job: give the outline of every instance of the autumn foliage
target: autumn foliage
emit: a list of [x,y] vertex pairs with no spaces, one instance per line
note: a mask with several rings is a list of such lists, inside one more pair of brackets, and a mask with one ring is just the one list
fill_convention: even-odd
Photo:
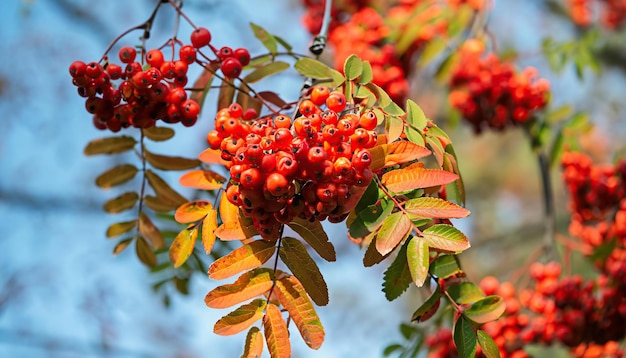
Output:
[[[124,192],[104,203],[104,211],[114,214],[136,210],[130,219],[112,224],[105,235],[119,239],[113,250],[117,255],[134,243],[138,258],[155,273],[169,273],[155,288],[171,283],[183,294],[194,271],[223,282],[204,296],[207,308],[230,310],[212,326],[215,334],[226,336],[245,332],[243,357],[260,357],[265,350],[273,357],[289,357],[295,330],[307,346],[317,351],[328,333],[315,310],[331,303],[324,275],[316,262],[341,260],[327,232],[321,222],[346,225],[346,238],[363,249],[363,266],[370,267],[387,261],[382,292],[390,302],[414,285],[428,297],[417,305],[404,329],[417,332],[418,323],[435,321],[435,329],[418,337],[411,349],[395,343],[383,353],[417,356],[421,348],[434,357],[524,357],[527,344],[561,344],[580,357],[599,351],[607,356],[624,355],[618,342],[626,336],[626,200],[626,163],[596,166],[588,156],[571,150],[572,135],[582,128],[580,116],[558,122],[561,110],[549,111],[550,85],[532,66],[519,70],[513,61],[488,50],[490,39],[484,31],[467,36],[493,4],[485,0],[336,1],[326,13],[324,1],[305,0],[304,26],[316,37],[311,52],[318,56],[327,38],[329,48],[320,57],[300,55],[282,38],[253,23],[249,27],[266,52],[252,57],[247,49],[214,44],[210,30],[194,24],[176,1],[159,1],[149,20],[132,29],[145,31],[140,43],[125,44],[127,32],[115,39],[98,62],[75,61],[68,72],[97,128],[116,132],[136,127],[137,137],[126,134],[96,139],[87,144],[85,155],[116,155],[134,151],[138,161],[119,164],[97,176],[95,185],[106,190],[139,178],[138,189]],[[438,61],[436,75],[446,90],[450,107],[477,132],[523,127],[545,175],[551,163],[562,163],[564,181],[570,196],[571,221],[568,239],[545,228],[569,252],[581,252],[600,273],[590,280],[564,272],[567,265],[554,261],[529,263],[529,283],[525,288],[487,276],[475,284],[466,275],[458,255],[471,247],[470,240],[451,220],[468,217],[461,166],[452,138],[410,98],[414,72]],[[194,126],[203,113],[210,117],[213,129],[198,136],[206,139],[206,148],[194,158],[154,153],[149,147],[174,137],[174,125]],[[153,20],[162,6],[172,6],[178,18],[191,27],[187,42],[172,36],[159,49],[145,47]],[[259,81],[285,72],[301,77],[302,89],[295,93],[278,93],[272,88],[260,89]],[[194,200],[188,200],[160,175],[160,171],[182,171],[178,183],[195,191]],[[575,22],[588,24],[585,4],[571,1]],[[217,91],[217,104],[205,101],[209,91]],[[190,67],[201,71],[197,78],[187,78]],[[108,55],[117,45],[119,65]],[[613,12],[610,28],[620,24]],[[544,194],[551,190],[544,174]],[[319,33],[327,19],[328,33]]]

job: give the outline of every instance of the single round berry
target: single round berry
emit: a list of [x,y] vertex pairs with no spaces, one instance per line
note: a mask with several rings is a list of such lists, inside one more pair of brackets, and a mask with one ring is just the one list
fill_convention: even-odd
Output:
[[311,90],[310,99],[315,105],[320,106],[325,104],[328,97],[330,93],[330,91],[328,87],[323,85],[317,85]]
[[120,59],[121,62],[127,64],[134,62],[136,57],[136,52],[135,48],[128,46],[123,46],[119,51],[118,55]]
[[329,109],[336,112],[340,112],[344,110],[346,106],[346,98],[344,94],[340,92],[336,91],[332,91],[334,92],[331,92],[326,100],[326,104],[328,108]]
[[184,117],[189,119],[193,118],[197,118],[198,115],[200,111],[200,108],[198,104],[195,100],[189,99],[182,102],[181,107],[182,113]]
[[75,61],[70,65],[69,69],[70,75],[73,77],[80,77],[85,75],[85,73],[87,65],[85,62],[81,61]]
[[[229,46],[225,46],[221,48],[220,48],[217,54],[218,57],[223,61],[226,59],[234,56],[234,52],[233,52],[232,48],[228,47]],[[237,59],[238,61],[240,60],[238,59]]]
[[197,49],[201,48],[208,45],[211,41],[211,34],[209,30],[203,27],[200,27],[196,29],[191,33],[191,42],[193,47]]
[[234,57],[238,59],[243,67],[249,64],[250,60],[250,55],[248,50],[244,48],[238,48],[234,50]]
[[242,70],[242,66],[240,62],[237,59],[230,57],[228,58],[227,58],[222,62],[221,69],[224,75],[228,78],[234,78],[238,77]]
[[284,175],[276,172],[272,173],[266,178],[265,185],[268,191],[274,196],[280,196],[288,192],[289,182]]
[[182,46],[179,50],[179,56],[180,60],[185,62],[188,64],[193,64],[196,60],[196,51],[194,47],[189,45],[184,45],[186,46]]
[[152,67],[160,68],[164,61],[164,57],[162,52],[160,50],[156,49],[152,49],[146,53],[146,62]]

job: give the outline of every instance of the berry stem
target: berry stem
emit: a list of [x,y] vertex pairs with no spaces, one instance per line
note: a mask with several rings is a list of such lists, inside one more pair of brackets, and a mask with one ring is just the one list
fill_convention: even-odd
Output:
[[271,297],[271,296],[275,287],[276,287],[276,279],[277,281],[276,274],[278,265],[280,249],[283,236],[284,229],[284,225],[281,225],[280,228],[279,232],[279,236],[276,244],[277,246],[274,263],[273,266],[273,284],[270,290],[266,300],[269,305]]
[[183,1],[181,0],[180,1],[180,6],[173,0],[167,0],[174,8],[178,14],[184,18],[190,25],[196,31],[197,27],[191,20],[181,9],[183,5]]
[[143,212],[143,206],[144,196],[147,178],[146,173],[146,160],[144,148],[144,140],[145,136],[144,133],[144,129],[140,129],[139,151],[138,155],[140,156],[141,162],[141,166],[142,178],[140,191],[139,196],[138,211],[137,215],[138,221],[137,229],[139,232],[139,227],[141,220],[141,216]]
[[554,260],[554,241],[556,220],[553,190],[551,180],[549,160],[547,156],[542,150],[537,153],[537,158],[541,176],[542,184],[545,219],[544,248],[548,260]]

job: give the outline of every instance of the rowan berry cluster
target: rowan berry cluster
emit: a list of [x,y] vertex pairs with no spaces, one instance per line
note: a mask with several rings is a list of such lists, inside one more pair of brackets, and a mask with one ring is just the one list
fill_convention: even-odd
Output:
[[[199,62],[197,56],[201,49],[208,46],[218,57],[210,63],[218,63],[224,76],[231,78],[240,75],[243,66],[249,62],[250,58],[247,49],[238,49],[234,51],[228,47],[223,47],[219,50],[210,45],[211,33],[205,28],[200,27],[191,32],[191,45],[184,45],[171,39],[172,51],[171,59],[168,60],[161,49],[152,49],[146,52],[142,50],[139,57],[136,49],[129,46],[122,47],[117,54],[121,64],[112,63],[107,56],[103,57],[103,63],[76,61],[70,65],[69,70],[74,85],[78,87],[78,94],[86,99],[85,104],[87,111],[93,115],[93,123],[99,129],[108,129],[114,132],[127,127],[148,128],[153,127],[158,119],[168,123],[181,123],[186,126],[191,126],[196,123],[200,110],[198,103],[193,99],[189,98],[185,87],[188,81],[187,74],[190,66]],[[178,52],[174,51],[176,43],[180,45]]]
[[308,97],[299,102],[298,113],[294,120],[282,113],[250,120],[244,113],[239,103],[218,111],[215,121],[215,129],[209,132],[207,140],[211,148],[221,150],[221,156],[230,172],[231,180],[226,191],[226,196],[231,203],[242,208],[243,214],[251,218],[256,229],[266,240],[277,239],[281,225],[290,222],[296,217],[311,220],[338,222],[343,221],[356,203],[354,187],[363,188],[370,184],[372,172],[369,168],[372,158],[369,149],[377,143],[377,135],[374,130],[377,125],[377,116],[371,109],[360,113],[355,109],[346,108],[346,99],[342,92],[331,92],[326,86],[315,86]]
[[575,23],[581,26],[589,26],[594,20],[594,13],[593,8],[601,8],[600,20],[604,26],[610,29],[615,29],[623,26],[626,22],[626,3],[622,0],[568,0],[568,4],[570,15]]
[[541,109],[547,104],[550,85],[546,79],[538,78],[536,69],[529,67],[520,72],[516,71],[513,64],[502,60],[492,53],[484,55],[485,47],[480,41],[473,39],[465,42],[460,49],[460,58],[454,68],[449,84],[451,91],[449,95],[449,103],[460,111],[464,119],[471,123],[477,133],[481,132],[485,126],[498,130],[503,130],[509,125],[515,125],[524,123],[530,120],[534,112]]
[[[619,347],[618,343],[626,334],[626,296],[624,280],[620,281],[601,275],[595,280],[584,281],[581,276],[561,277],[561,265],[555,262],[545,264],[535,263],[530,267],[530,275],[534,283],[532,287],[517,293],[511,282],[500,282],[495,277],[489,276],[482,279],[479,285],[486,295],[500,295],[505,300],[506,310],[503,316],[498,320],[484,324],[481,328],[493,338],[500,351],[501,357],[530,357],[523,347],[529,344],[538,344],[549,345],[557,342],[569,347],[578,357],[590,356],[588,350],[602,353],[594,356],[621,357],[625,353]],[[446,340],[450,335],[449,328],[443,328],[426,338],[425,342],[429,350],[429,357],[449,357],[456,353],[452,340]],[[479,348],[476,356],[481,356]]]

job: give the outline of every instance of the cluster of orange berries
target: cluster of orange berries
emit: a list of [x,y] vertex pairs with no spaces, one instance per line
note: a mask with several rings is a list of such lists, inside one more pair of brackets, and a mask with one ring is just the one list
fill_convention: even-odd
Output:
[[[557,342],[569,347],[578,357],[622,357],[624,353],[618,343],[626,334],[626,286],[623,281],[618,282],[601,275],[597,280],[584,281],[581,276],[572,276],[561,278],[561,265],[555,262],[545,264],[535,263],[530,267],[530,275],[534,282],[533,287],[517,293],[511,282],[499,282],[497,278],[490,276],[483,278],[479,285],[486,295],[500,295],[505,300],[506,308],[504,315],[500,319],[485,324],[480,328],[493,338],[503,358],[512,357],[518,358],[531,357],[523,348],[529,344],[551,345]],[[429,357],[451,357],[456,355],[450,329],[444,327],[426,338],[425,342],[429,350]],[[477,356],[482,356],[478,346]]]
[[174,40],[172,40],[172,60],[167,60],[161,49],[152,49],[146,52],[142,51],[139,57],[135,48],[124,45],[117,54],[122,65],[111,62],[105,55],[104,63],[75,61],[70,65],[69,70],[73,83],[78,89],[79,95],[87,99],[85,104],[87,111],[93,115],[93,122],[96,128],[115,132],[127,127],[148,128],[153,127],[158,119],[168,123],[181,123],[186,126],[191,126],[196,123],[200,110],[198,103],[188,97],[185,87],[187,83],[189,66],[197,62],[197,55],[202,48],[209,47],[218,58],[211,61],[219,64],[224,75],[230,78],[238,76],[243,66],[249,62],[250,56],[245,48],[233,50],[228,47],[223,47],[219,50],[210,45],[212,35],[207,28],[199,27],[192,32],[190,38],[191,45],[181,45],[176,55],[174,51]]
[[594,262],[603,273],[612,278],[626,282],[626,179],[626,160],[621,160],[614,164],[594,165],[587,155],[576,152],[568,152],[563,154],[562,160],[563,174],[571,198],[570,207],[572,218],[569,228],[570,235],[581,240],[583,255],[592,256],[596,250],[605,245],[612,245],[613,248],[608,256]]
[[591,7],[602,7],[602,12],[599,18],[604,26],[610,29],[615,29],[620,27],[626,23],[626,1],[622,0],[568,0],[570,15],[575,23],[581,26],[588,26],[593,22],[594,13]]
[[547,104],[550,86],[548,80],[541,78],[537,78],[537,72],[535,68],[529,67],[518,73],[513,64],[508,62],[504,62],[493,53],[484,55],[485,48],[483,43],[474,39],[465,42],[460,49],[460,58],[453,70],[449,85],[451,89],[449,96],[449,103],[460,111],[464,119],[471,123],[477,133],[481,132],[485,126],[498,130],[503,130],[509,125],[525,123],[531,118],[534,112],[541,109]]
[[346,99],[342,92],[331,91],[326,86],[316,86],[311,90],[310,95],[299,103],[297,116],[293,120],[287,115],[279,114],[248,120],[238,103],[217,112],[215,128],[208,133],[207,140],[211,148],[221,152],[221,157],[227,164],[231,179],[226,190],[226,196],[231,203],[242,208],[243,214],[251,218],[254,226],[264,239],[277,239],[282,224],[288,223],[296,217],[311,220],[338,222],[343,221],[356,203],[353,187],[365,188],[371,182],[372,172],[369,168],[372,158],[370,151],[377,141],[376,127],[378,123],[376,114],[371,109],[360,113],[356,109],[346,108]]

